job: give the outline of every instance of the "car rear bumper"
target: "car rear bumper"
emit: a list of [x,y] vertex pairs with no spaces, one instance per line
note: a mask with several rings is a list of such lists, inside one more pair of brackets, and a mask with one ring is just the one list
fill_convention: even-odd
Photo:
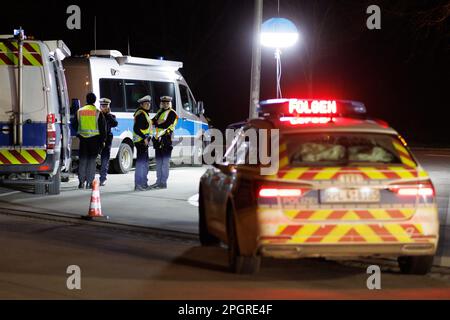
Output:
[[289,244],[265,244],[260,246],[258,251],[263,256],[267,257],[291,259],[313,257],[348,257],[375,256],[404,256],[427,255],[434,255],[437,247],[437,238],[427,243],[412,243],[373,245],[356,244],[332,245],[311,245]]
[[59,164],[60,152],[56,152],[53,154],[48,154],[43,162],[39,164],[0,164],[0,181],[8,183],[8,176],[12,174],[32,174],[49,175],[54,174]]
[[436,251],[439,237],[439,226],[438,211],[435,205],[417,208],[411,219],[406,220],[390,221],[375,220],[369,221],[345,221],[297,222],[293,220],[284,220],[262,215],[259,216],[259,233],[257,245],[258,251],[264,256],[287,258],[312,257],[335,257],[340,256],[344,257],[369,256],[433,255]]

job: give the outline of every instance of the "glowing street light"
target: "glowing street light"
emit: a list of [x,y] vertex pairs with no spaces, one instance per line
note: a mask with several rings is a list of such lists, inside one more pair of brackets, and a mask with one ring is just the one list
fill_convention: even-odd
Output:
[[299,34],[297,28],[294,23],[287,19],[283,18],[271,18],[263,23],[261,30],[260,41],[263,46],[275,49],[275,58],[277,62],[277,98],[282,98],[281,85],[281,49],[291,47],[296,44],[299,39]]
[[262,27],[261,36],[261,44],[266,47],[278,49],[287,48],[295,45],[299,38],[298,30],[294,24],[290,20],[283,18],[272,18],[263,23]]

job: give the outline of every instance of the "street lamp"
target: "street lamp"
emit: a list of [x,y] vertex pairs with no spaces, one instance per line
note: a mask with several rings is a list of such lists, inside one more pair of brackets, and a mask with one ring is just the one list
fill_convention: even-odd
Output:
[[297,42],[299,38],[299,34],[297,29],[294,23],[287,19],[283,18],[271,18],[263,23],[261,30],[261,34],[260,41],[263,46],[275,49],[275,57],[277,65],[277,98],[282,98],[281,83],[281,76],[282,72],[281,67],[281,49],[287,48],[293,46]]

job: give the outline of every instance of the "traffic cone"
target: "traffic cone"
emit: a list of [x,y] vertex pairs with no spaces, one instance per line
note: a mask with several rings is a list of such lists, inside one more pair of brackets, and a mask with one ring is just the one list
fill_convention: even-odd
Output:
[[92,191],[90,203],[89,211],[87,216],[83,216],[83,218],[88,220],[99,219],[109,219],[109,217],[107,216],[103,216],[101,208],[100,192],[99,187],[99,183],[98,179],[94,179],[92,186],[93,186]]

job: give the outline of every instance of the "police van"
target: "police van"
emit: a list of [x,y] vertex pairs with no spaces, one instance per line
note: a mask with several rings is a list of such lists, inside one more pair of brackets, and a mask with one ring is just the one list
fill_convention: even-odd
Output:
[[[203,143],[194,143],[201,139],[202,133],[208,129],[208,124],[204,114],[203,103],[196,101],[187,83],[179,71],[184,66],[181,62],[123,56],[119,51],[111,50],[96,50],[85,56],[66,59],[64,63],[70,97],[74,103],[72,110],[72,117],[79,106],[77,102],[81,100],[80,105],[84,105],[87,92],[94,92],[98,98],[102,97],[111,99],[111,111],[116,117],[119,123],[117,127],[112,129],[113,139],[111,150],[112,169],[117,173],[127,173],[132,167],[135,156],[133,141],[133,135],[134,113],[138,106],[137,100],[146,95],[152,95],[151,117],[156,113],[162,96],[173,96],[173,106],[179,117],[173,140],[174,147],[172,157],[174,162],[180,164],[201,164],[200,160],[204,147]],[[72,137],[72,150],[75,158],[78,152],[78,138]],[[149,148],[150,159],[154,158],[154,148]],[[77,128],[73,128],[73,137]]]
[[70,55],[70,51],[63,41],[43,41],[27,40],[22,29],[15,31],[14,35],[0,35],[0,183],[4,184],[25,185],[32,185],[36,194],[60,194],[61,175],[68,171],[71,162],[70,131],[70,109],[62,61]]

